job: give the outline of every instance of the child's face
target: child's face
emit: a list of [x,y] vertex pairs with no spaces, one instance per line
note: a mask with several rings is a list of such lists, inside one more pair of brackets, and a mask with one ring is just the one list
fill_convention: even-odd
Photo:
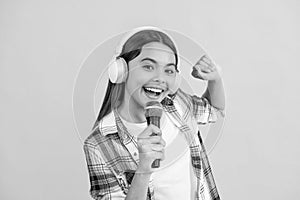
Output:
[[131,108],[145,107],[146,103],[150,101],[156,101],[160,102],[164,98],[171,92],[175,92],[171,89],[174,88],[176,75],[175,60],[175,56],[173,51],[167,46],[161,43],[157,42],[152,42],[144,45],[139,56],[132,60],[128,63],[129,67],[129,72],[127,80],[125,86],[125,97],[129,98],[129,102]]

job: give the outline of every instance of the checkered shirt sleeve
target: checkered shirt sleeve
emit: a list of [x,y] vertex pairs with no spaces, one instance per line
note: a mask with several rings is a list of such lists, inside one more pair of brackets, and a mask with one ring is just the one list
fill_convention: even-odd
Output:
[[200,97],[195,95],[191,95],[185,94],[191,103],[191,109],[196,120],[198,124],[200,124],[213,123],[217,121],[217,112],[218,110],[212,106],[211,105],[207,98],[203,97]]

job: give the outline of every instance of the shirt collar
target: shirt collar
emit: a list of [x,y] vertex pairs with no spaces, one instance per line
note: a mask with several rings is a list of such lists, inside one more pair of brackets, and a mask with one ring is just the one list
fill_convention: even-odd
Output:
[[[119,133],[119,135],[121,138],[122,139],[127,139],[128,135],[126,131],[128,131],[122,122],[118,113],[114,108],[113,110],[100,121],[99,125],[99,129],[101,133],[105,136],[112,134]],[[172,106],[174,105],[173,101],[177,93],[177,91],[175,94],[168,96],[162,100],[161,104],[165,107],[168,106]]]
[[129,139],[130,135],[127,130],[127,129],[124,125],[118,113],[114,108],[110,113],[103,118],[99,124],[99,129],[101,133],[105,136],[112,134],[117,134],[119,135],[121,140],[123,141],[127,141]]
[[99,125],[99,129],[101,133],[105,136],[109,134],[116,133],[117,131],[117,127],[116,125],[114,112],[111,112],[103,118],[100,122]]

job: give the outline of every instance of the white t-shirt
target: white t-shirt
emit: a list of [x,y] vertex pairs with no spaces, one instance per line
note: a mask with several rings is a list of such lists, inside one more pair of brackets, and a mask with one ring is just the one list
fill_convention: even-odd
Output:
[[[191,162],[190,150],[184,136],[165,114],[163,114],[160,122],[161,126],[160,127],[162,131],[162,136],[166,143],[165,152],[165,159],[160,162],[160,167],[152,174],[151,178],[153,182],[154,191],[154,195],[156,200],[180,199],[189,199],[194,200],[197,189],[197,179],[194,173],[193,168]],[[132,123],[122,119],[123,122],[127,129],[129,133],[136,137],[147,127],[147,123]],[[205,187],[206,192],[205,196],[205,200],[210,200],[207,187]],[[203,171],[201,176],[203,177]],[[203,178],[200,180],[204,180]]]

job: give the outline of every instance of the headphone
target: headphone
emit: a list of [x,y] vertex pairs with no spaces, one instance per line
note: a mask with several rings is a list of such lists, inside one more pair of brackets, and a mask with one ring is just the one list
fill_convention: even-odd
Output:
[[[121,40],[117,46],[113,57],[108,66],[108,75],[111,82],[117,84],[125,82],[127,78],[128,74],[128,67],[126,62],[123,57],[118,57],[121,55],[123,47],[130,37],[139,32],[145,30],[152,30],[160,32],[165,34],[170,38],[174,45],[176,50],[177,50],[177,66],[180,66],[179,56],[178,49],[174,40],[170,35],[163,30],[159,28],[151,26],[142,26],[144,27],[139,27],[132,30],[125,34],[125,35]],[[179,87],[180,83],[181,82],[179,73],[177,72],[176,74],[175,87],[171,90],[175,93]]]

